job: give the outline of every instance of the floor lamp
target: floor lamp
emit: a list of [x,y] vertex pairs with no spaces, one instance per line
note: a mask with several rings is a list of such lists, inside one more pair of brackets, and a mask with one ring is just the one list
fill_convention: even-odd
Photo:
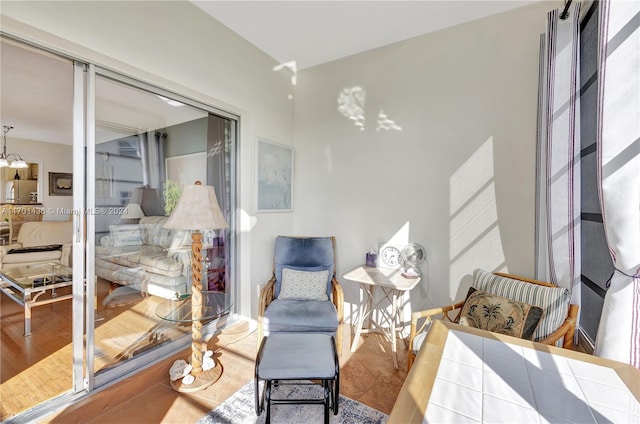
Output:
[[201,321],[203,312],[202,275],[202,230],[227,229],[228,225],[220,209],[213,186],[202,185],[200,181],[196,181],[194,185],[184,185],[182,193],[174,210],[164,226],[166,228],[182,230],[192,230],[192,292],[191,297],[192,319],[192,336],[191,375],[195,377],[195,381],[191,384],[184,386],[174,386],[175,390],[190,392],[203,389],[211,385],[220,374],[216,373],[212,376],[202,370],[203,355],[206,350],[206,343],[202,339],[202,325]]

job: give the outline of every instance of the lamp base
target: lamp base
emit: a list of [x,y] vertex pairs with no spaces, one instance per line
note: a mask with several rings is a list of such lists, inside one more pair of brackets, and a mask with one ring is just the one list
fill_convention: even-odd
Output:
[[182,384],[182,378],[171,382],[171,387],[178,392],[187,393],[191,393],[205,389],[215,383],[219,379],[223,372],[222,364],[216,360],[216,366],[212,369],[203,372],[197,376],[192,384],[188,385]]

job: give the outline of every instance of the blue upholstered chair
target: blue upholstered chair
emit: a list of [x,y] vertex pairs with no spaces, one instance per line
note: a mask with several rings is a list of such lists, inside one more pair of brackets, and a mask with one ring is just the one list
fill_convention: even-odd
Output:
[[287,333],[316,332],[335,336],[337,351],[340,355],[342,342],[343,302],[343,290],[336,278],[336,261],[335,248],[336,242],[334,237],[297,237],[277,236],[275,246],[273,275],[260,292],[258,319],[258,346],[264,336],[274,333]]

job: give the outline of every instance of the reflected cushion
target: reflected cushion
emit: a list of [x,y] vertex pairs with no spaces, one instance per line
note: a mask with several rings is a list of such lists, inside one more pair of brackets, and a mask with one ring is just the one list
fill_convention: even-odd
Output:
[[111,246],[117,247],[124,246],[142,245],[142,239],[139,224],[123,224],[121,225],[110,225]]

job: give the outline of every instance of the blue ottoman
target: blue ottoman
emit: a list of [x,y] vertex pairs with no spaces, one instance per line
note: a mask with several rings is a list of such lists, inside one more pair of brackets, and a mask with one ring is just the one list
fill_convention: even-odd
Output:
[[[267,409],[266,424],[270,423],[270,404],[324,404],[324,422],[329,424],[329,410],[333,411],[335,416],[338,412],[339,386],[339,364],[334,337],[329,335],[316,333],[276,333],[263,338],[257,355],[255,369],[255,397],[256,413],[258,417],[265,408],[265,400]],[[272,385],[285,384],[304,384],[293,380],[321,380],[324,394],[322,399],[273,399],[271,395]],[[261,395],[259,392],[259,380],[266,381]]]

